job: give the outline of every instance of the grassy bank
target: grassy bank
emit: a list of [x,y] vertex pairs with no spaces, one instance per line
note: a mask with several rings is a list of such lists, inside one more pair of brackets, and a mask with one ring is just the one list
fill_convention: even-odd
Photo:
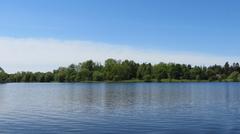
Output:
[[[163,82],[211,82],[207,80],[190,80],[184,79],[180,80],[174,79],[163,79],[160,81],[159,81],[155,79],[154,79],[147,81],[136,79],[131,79],[133,80],[129,80],[115,81],[106,81],[109,82],[114,82],[118,83],[116,82],[130,83],[134,83],[149,82],[160,82],[158,83]],[[214,81],[217,82],[219,81]]]

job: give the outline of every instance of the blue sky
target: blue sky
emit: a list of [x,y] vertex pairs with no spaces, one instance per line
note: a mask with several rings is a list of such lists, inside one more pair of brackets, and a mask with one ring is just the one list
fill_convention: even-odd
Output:
[[[53,39],[58,41],[86,41],[91,42],[97,47],[101,47],[100,43],[105,43],[109,45],[118,47],[125,46],[129,47],[133,50],[149,50],[149,54],[153,49],[155,53],[171,53],[169,54],[179,53],[183,54],[188,53],[193,53],[204,56],[223,57],[221,62],[219,61],[216,63],[222,63],[230,57],[235,57],[235,61],[239,60],[240,55],[239,51],[240,47],[239,43],[240,31],[240,1],[236,0],[226,1],[228,0],[38,0],[0,0],[0,37],[9,37],[11,41],[15,39],[30,39],[34,40],[34,44],[41,39]],[[8,67],[7,63],[2,62],[3,66]],[[23,49],[21,53],[26,53]],[[204,64],[202,61],[198,64]],[[15,67],[14,71],[19,69]]]

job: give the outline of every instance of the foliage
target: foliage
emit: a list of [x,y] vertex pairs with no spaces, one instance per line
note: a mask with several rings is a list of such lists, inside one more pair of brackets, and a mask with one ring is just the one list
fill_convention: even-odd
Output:
[[93,81],[103,81],[104,80],[104,76],[102,72],[96,71],[94,71],[93,76]]
[[240,70],[239,63],[233,63],[231,66],[227,61],[224,66],[216,65],[205,67],[207,66],[193,66],[184,64],[166,63],[161,62],[158,64],[153,65],[150,63],[144,63],[140,64],[135,62],[131,60],[124,60],[124,61],[112,59],[107,59],[103,66],[99,63],[90,60],[77,64],[72,64],[67,67],[61,67],[51,72],[19,72],[12,74],[8,74],[0,67],[0,83],[11,82],[73,82],[96,81],[134,81],[139,82],[146,81],[144,82],[157,81],[219,81],[240,81]]
[[152,76],[148,74],[146,75],[145,75],[143,79],[144,79],[144,82],[151,82],[152,81],[151,77]]
[[240,73],[236,71],[233,72],[229,75],[227,79],[230,81],[232,81],[236,82],[240,81]]

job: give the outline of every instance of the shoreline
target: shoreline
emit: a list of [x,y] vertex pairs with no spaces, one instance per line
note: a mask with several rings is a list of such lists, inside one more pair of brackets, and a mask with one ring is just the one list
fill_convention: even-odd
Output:
[[113,81],[88,81],[72,82],[59,82],[55,81],[49,82],[10,82],[0,83],[1,84],[19,83],[74,83],[72,84],[77,83],[239,83],[239,81],[227,81],[229,80],[217,81],[201,80],[181,80],[173,79],[169,80],[171,79],[166,79],[159,81],[158,81],[154,79],[150,81],[147,81],[135,79],[133,80],[129,80]]

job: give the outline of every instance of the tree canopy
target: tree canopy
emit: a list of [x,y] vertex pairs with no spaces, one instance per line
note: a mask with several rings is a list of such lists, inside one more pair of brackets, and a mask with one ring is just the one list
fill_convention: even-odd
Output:
[[1,67],[0,70],[0,83],[11,82],[74,82],[97,81],[120,81],[135,80],[139,80],[147,82],[155,81],[172,80],[194,80],[198,81],[202,80],[207,81],[240,81],[240,68],[239,63],[233,63],[231,66],[227,61],[224,66],[217,65],[207,66],[194,66],[185,64],[167,63],[160,62],[159,64],[143,63],[137,63],[131,60],[124,60],[124,61],[112,59],[107,59],[103,65],[99,63],[88,60],[84,62],[77,64],[72,64],[67,67],[61,67],[51,72],[18,72],[13,74],[9,74],[5,72]]

